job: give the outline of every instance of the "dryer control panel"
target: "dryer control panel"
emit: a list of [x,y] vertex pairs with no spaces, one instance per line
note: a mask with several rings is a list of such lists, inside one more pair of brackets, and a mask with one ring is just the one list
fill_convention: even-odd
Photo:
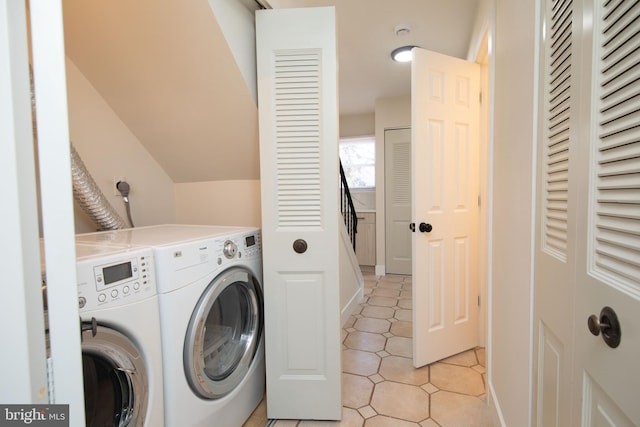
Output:
[[78,302],[80,311],[111,307],[128,304],[157,295],[152,250],[147,248],[116,251],[104,251],[98,255],[77,257]]
[[261,245],[260,232],[256,230],[245,234],[238,234],[215,240],[215,246],[217,255],[217,264],[220,265],[229,261],[241,259],[250,259],[261,256]]
[[252,258],[257,256],[261,256],[261,240],[260,231],[254,231],[243,236],[243,243],[244,253],[246,258]]
[[159,294],[169,293],[200,280],[211,280],[215,273],[233,265],[251,260],[255,262],[262,259],[260,229],[247,227],[228,233],[208,233],[207,229],[201,229],[202,237],[197,239],[191,234],[184,239],[176,238],[175,244],[166,240],[154,246],[154,250],[157,278],[157,288]]

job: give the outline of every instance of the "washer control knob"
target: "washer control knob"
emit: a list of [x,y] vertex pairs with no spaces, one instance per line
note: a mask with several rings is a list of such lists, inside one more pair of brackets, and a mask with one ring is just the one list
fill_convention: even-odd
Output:
[[233,241],[229,240],[228,240],[224,243],[223,252],[224,254],[227,259],[232,259],[236,254],[238,250],[237,246]]

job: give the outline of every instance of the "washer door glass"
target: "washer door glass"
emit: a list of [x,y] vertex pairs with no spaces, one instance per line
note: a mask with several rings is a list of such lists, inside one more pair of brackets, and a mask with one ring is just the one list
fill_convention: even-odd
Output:
[[201,397],[209,399],[219,398],[229,393],[241,382],[248,372],[262,338],[263,315],[262,310],[262,294],[259,282],[249,270],[238,266],[225,271],[212,280],[201,297],[192,315],[186,337],[184,351],[186,376],[194,392]]
[[87,426],[127,426],[142,425],[146,414],[148,390],[147,373],[139,351],[127,337],[115,330],[94,324],[83,323],[82,342],[82,352],[85,402],[85,418]]

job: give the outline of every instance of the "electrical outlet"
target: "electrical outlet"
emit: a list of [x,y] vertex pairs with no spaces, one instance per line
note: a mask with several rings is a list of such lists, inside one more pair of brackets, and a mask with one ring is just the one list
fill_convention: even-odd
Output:
[[118,182],[127,180],[126,177],[122,176],[114,176],[113,179],[113,187],[114,195],[117,196],[121,196],[121,193],[118,191],[117,186]]

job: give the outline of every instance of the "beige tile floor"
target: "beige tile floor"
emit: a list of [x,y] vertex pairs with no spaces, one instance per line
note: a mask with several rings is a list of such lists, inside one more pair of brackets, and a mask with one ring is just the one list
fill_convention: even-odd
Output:
[[412,365],[412,305],[411,276],[375,276],[371,273],[364,272],[365,282],[365,295],[359,307],[343,327],[343,420],[338,422],[324,421],[267,420],[265,404],[261,404],[243,427],[262,427],[266,425],[278,427],[487,427],[493,426],[485,401],[485,353],[483,348],[476,348],[417,370]]

